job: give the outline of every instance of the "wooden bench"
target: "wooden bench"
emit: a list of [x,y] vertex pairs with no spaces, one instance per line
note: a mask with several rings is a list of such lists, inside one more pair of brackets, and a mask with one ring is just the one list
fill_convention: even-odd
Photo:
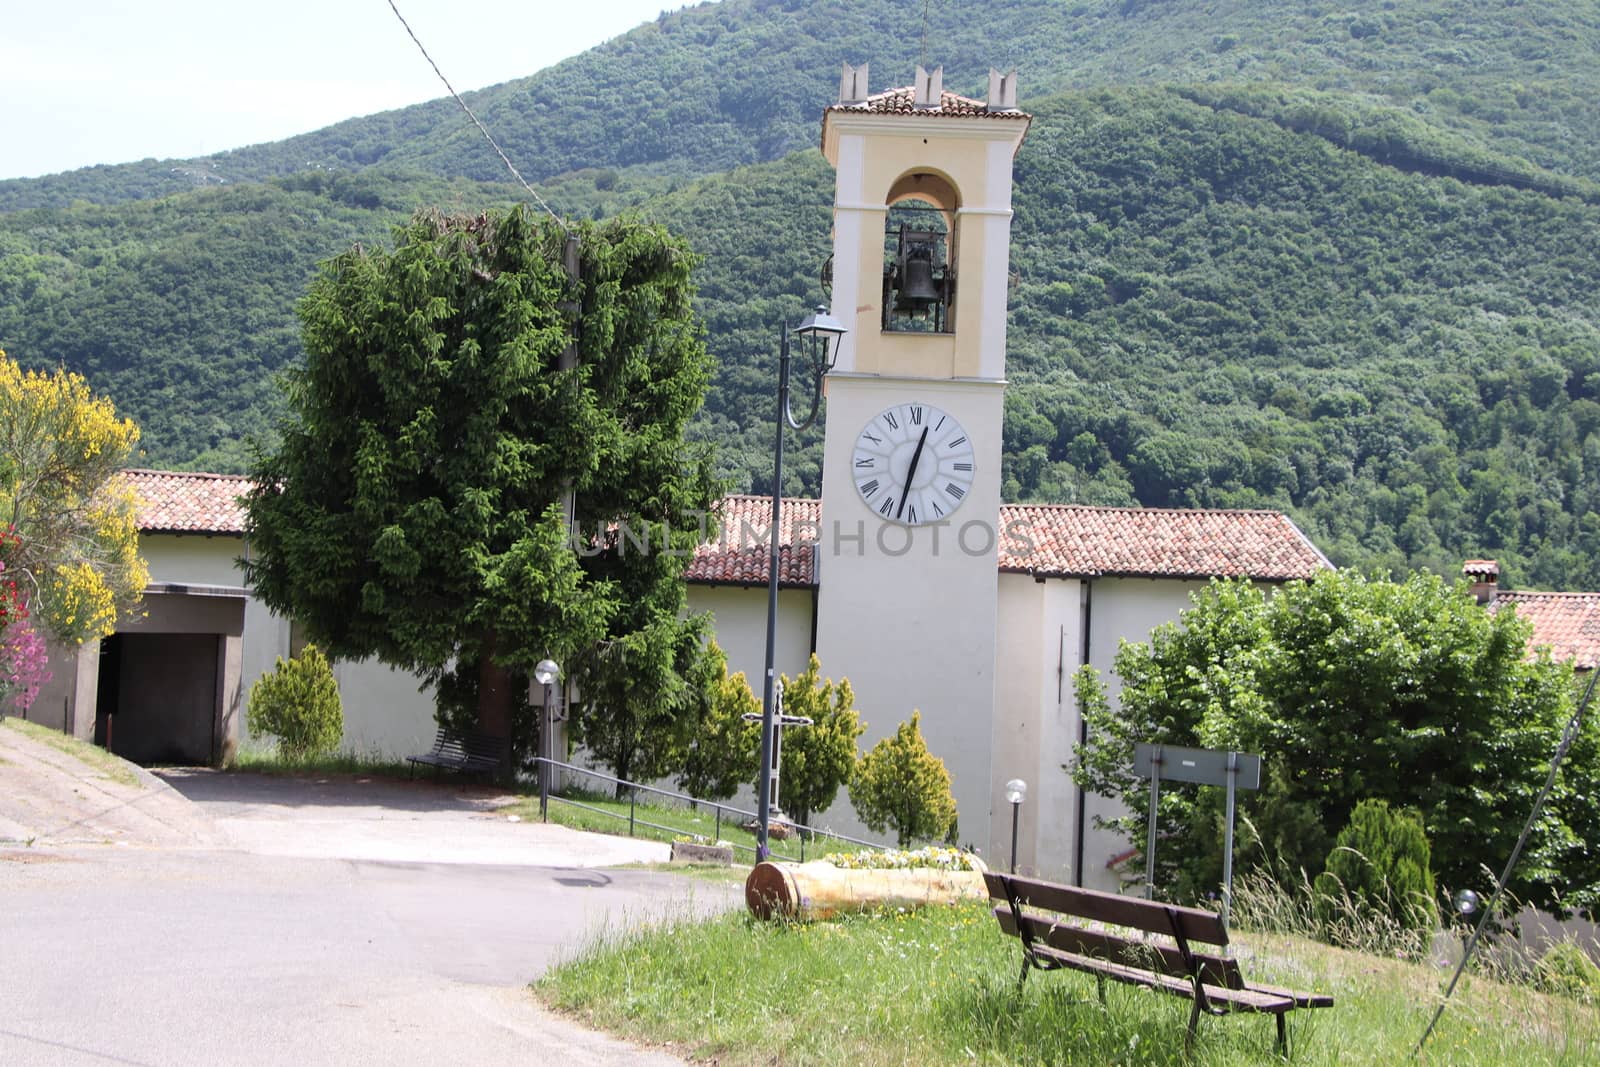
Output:
[[1239,1012],[1267,1013],[1276,1017],[1278,1054],[1288,1056],[1285,1016],[1293,1009],[1331,1007],[1330,995],[1306,993],[1245,981],[1237,959],[1195,950],[1194,945],[1226,947],[1229,935],[1219,916],[1207,911],[992,872],[984,875],[990,897],[999,903],[992,909],[1004,933],[1020,938],[1024,957],[1018,984],[1019,993],[1030,970],[1074,969],[1095,975],[1102,1003],[1106,978],[1190,999],[1192,1003],[1185,1046],[1192,1046],[1200,1013],[1218,1015]]
[[412,777],[418,764],[434,766],[438,770],[451,770],[466,773],[492,773],[498,770],[505,759],[508,749],[507,740],[475,731],[460,735],[441,728],[438,732],[432,748],[424,754],[408,757]]

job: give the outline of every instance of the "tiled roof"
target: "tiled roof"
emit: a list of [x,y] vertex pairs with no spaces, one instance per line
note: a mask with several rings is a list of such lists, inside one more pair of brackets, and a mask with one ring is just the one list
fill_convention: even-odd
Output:
[[[684,576],[690,581],[711,584],[764,585],[768,581],[770,553],[771,497],[734,495],[724,498],[715,512],[721,530],[715,540],[698,548]],[[820,528],[820,501],[813,499],[783,498],[780,513],[779,585],[791,587],[810,587],[816,585],[815,548]]]
[[133,469],[124,472],[140,499],[139,527],[142,531],[219,534],[242,534],[244,530],[244,513],[237,499],[251,488],[251,480],[242,476]]
[[869,96],[861,102],[836,104],[827,108],[827,112],[920,115],[936,117],[978,117],[1013,120],[1029,120],[1032,116],[1019,110],[989,110],[984,101],[964,97],[950,91],[941,91],[939,108],[916,108],[915,103],[915,91],[913,87],[900,87]]
[[[1306,578],[1331,564],[1284,514],[1270,511],[1184,510],[1088,507],[1077,505],[1006,505],[1000,510],[1000,569],[1051,577],[1135,576],[1192,578],[1247,577],[1268,581]],[[245,516],[237,500],[251,488],[248,477],[145,470],[125,471],[141,500],[140,527],[144,532],[242,534]],[[716,512],[720,530],[716,538],[698,548],[684,575],[690,581],[708,584],[760,585],[767,582],[771,501],[769,497],[737,495],[724,498]],[[820,537],[820,500],[784,498],[780,528],[780,586],[811,587],[817,582],[815,551]],[[1600,594],[1596,594],[1590,617],[1600,647]],[[1501,594],[1505,597],[1574,596],[1578,594]]]
[[1000,569],[1054,577],[1134,576],[1191,578],[1240,577],[1277,581],[1309,578],[1332,564],[1286,516],[1276,511],[1114,508],[1073,505],[1004,505],[1001,510]]
[[1496,610],[1510,604],[1518,616],[1533,623],[1533,633],[1529,642],[1531,648],[1549,647],[1554,660],[1572,662],[1578,669],[1593,669],[1600,665],[1600,593],[1573,592],[1497,591],[1493,605]]

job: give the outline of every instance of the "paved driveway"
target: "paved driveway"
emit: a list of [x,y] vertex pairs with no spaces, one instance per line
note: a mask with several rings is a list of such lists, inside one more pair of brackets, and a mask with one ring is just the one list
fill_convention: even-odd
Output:
[[6,1010],[0,1013],[0,1064],[454,1064],[679,1064],[677,1058],[612,1041],[541,1010],[525,990],[526,983],[606,927],[736,907],[736,890],[651,871],[610,869],[604,865],[658,854],[661,847],[510,821],[490,814],[493,796],[432,785],[336,780],[317,783],[190,771],[164,776],[212,825],[221,845],[0,847],[0,937]]

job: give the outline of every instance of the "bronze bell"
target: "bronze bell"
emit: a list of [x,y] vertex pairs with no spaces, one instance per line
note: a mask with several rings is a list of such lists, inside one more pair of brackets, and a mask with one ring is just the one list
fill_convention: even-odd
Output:
[[941,288],[935,278],[935,247],[931,240],[919,239],[927,235],[903,233],[901,263],[898,273],[895,311],[899,313],[921,313],[942,300]]

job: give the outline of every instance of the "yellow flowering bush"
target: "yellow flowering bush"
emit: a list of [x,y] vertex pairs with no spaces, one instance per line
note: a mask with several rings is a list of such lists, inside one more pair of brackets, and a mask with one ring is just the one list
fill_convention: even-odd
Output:
[[110,399],[95,396],[84,377],[59,368],[52,372],[26,371],[0,351],[0,526],[14,529],[18,542],[10,557],[10,572],[26,594],[32,616],[64,640],[79,643],[113,633],[119,611],[137,602],[149,580],[148,568],[138,554],[137,498],[120,473],[132,456],[140,435],[133,421],[118,417]]
[[110,634],[115,629],[116,611],[114,594],[98,571],[85,561],[58,565],[47,591],[47,599],[53,610],[53,620],[59,629],[81,641]]

